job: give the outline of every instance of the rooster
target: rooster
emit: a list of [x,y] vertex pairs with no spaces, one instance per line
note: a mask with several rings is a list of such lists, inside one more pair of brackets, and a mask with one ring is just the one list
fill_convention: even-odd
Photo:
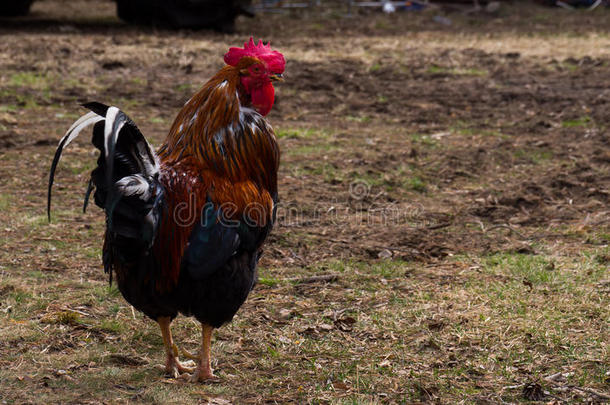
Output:
[[[165,372],[174,377],[185,376],[195,382],[216,378],[211,367],[211,341],[213,330],[230,321],[246,299],[257,280],[257,264],[262,252],[261,248],[274,223],[277,198],[277,175],[280,154],[274,131],[265,118],[274,104],[274,81],[283,79],[285,60],[282,54],[260,41],[256,44],[251,37],[243,48],[231,47],[224,57],[225,65],[181,108],[161,148],[155,153],[133,121],[116,107],[94,102],[84,104],[90,111],[75,122],[60,141],[53,160],[49,176],[47,209],[50,221],[51,193],[55,171],[63,150],[87,126],[94,124],[92,142],[100,152],[96,168],[92,171],[84,202],[84,211],[93,189],[95,204],[105,210],[106,228],[103,246],[103,264],[111,284],[114,276],[123,297],[134,307],[159,324],[165,348]],[[194,368],[179,362],[177,347],[172,340],[170,325],[178,313],[196,318],[202,325],[202,341],[199,356],[183,353],[197,361]]]

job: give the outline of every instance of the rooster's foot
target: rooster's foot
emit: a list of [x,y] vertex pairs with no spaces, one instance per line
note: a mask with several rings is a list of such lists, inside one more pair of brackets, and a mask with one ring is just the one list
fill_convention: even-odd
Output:
[[165,366],[161,366],[165,373],[165,375],[171,378],[178,378],[184,375],[189,375],[195,371],[195,366],[194,362],[190,361],[184,363],[180,362],[177,358],[173,357],[168,357]]

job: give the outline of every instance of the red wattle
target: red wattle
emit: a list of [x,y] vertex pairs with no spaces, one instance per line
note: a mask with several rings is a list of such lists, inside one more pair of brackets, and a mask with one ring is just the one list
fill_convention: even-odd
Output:
[[274,88],[271,82],[268,82],[259,87],[252,89],[251,94],[251,100],[254,107],[261,115],[266,116],[270,111],[274,103]]

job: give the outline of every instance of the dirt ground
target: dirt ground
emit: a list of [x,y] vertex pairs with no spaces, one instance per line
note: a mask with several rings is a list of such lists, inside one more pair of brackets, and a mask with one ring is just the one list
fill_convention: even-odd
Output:
[[[30,17],[0,22],[0,399],[5,403],[440,403],[610,403],[610,142],[610,10],[581,13],[506,4],[495,14],[465,14],[444,10],[386,15],[367,11],[348,17],[342,9],[304,11],[239,20],[235,35],[127,27],[115,18],[112,2],[46,0],[35,3]],[[164,377],[156,366],[164,361],[159,327],[131,309],[103,274],[100,255],[104,218],[96,206],[81,214],[81,199],[96,156],[84,135],[66,152],[56,178],[52,223],[46,223],[46,181],[56,142],[83,111],[78,103],[94,100],[116,105],[129,114],[153,144],[159,145],[181,105],[222,65],[223,52],[253,35],[270,41],[287,57],[286,82],[277,88],[277,103],[268,118],[276,130],[282,151],[278,221],[261,262],[261,281],[232,323],[216,331],[213,353],[219,384],[194,385]],[[173,324],[178,343],[196,351],[199,333],[196,321],[182,317]],[[451,26],[433,22],[438,14],[451,19]],[[307,280],[314,275],[328,275],[325,282]]]

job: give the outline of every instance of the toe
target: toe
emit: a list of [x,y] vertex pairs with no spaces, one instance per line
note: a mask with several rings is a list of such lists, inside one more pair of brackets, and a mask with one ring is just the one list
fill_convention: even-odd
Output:
[[214,375],[212,371],[196,370],[194,374],[191,377],[189,381],[197,383],[195,382],[215,383],[220,382],[220,378],[215,375]]
[[175,379],[179,377],[180,374],[178,370],[174,367],[172,368],[166,368],[165,371],[165,375],[166,377]]
[[186,373],[190,374],[194,372],[195,371],[195,367],[190,367],[183,363],[178,363],[176,367],[177,369],[181,374]]

